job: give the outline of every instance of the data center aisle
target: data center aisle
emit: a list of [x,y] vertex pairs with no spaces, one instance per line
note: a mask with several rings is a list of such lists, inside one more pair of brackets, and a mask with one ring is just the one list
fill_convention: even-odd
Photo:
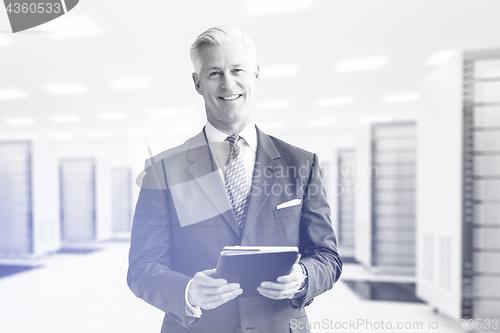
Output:
[[[108,242],[98,251],[72,251],[58,254],[47,260],[44,266],[8,276],[0,278],[0,332],[17,333],[33,332],[68,333],[126,333],[131,332],[158,333],[161,325],[163,313],[135,297],[127,287],[126,282],[127,257],[129,244],[125,242]],[[393,325],[392,331],[417,332],[462,332],[442,327],[446,320],[445,316],[435,315],[427,305],[420,303],[407,303],[361,300],[344,282],[337,283],[333,290],[317,298],[308,309],[310,323],[313,327],[312,332],[359,332],[388,331],[387,326],[389,322]],[[344,278],[355,279],[371,279],[358,265],[346,264],[344,270]],[[421,323],[421,327],[396,329],[397,323],[409,324]],[[435,323],[439,322],[439,329],[429,328],[429,322]],[[375,329],[383,320],[385,329]],[[372,323],[371,329],[368,322]]]

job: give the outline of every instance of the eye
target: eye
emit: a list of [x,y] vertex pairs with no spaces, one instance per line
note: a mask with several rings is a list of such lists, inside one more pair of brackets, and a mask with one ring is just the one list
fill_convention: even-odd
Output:
[[236,73],[240,72],[244,72],[244,69],[238,68],[233,69],[233,72]]
[[212,77],[220,75],[220,72],[218,71],[213,71],[209,73],[209,77]]

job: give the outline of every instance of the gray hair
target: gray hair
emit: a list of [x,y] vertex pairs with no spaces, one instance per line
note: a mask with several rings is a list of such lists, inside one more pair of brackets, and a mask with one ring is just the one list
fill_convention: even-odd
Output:
[[199,74],[201,69],[201,52],[204,47],[211,45],[220,45],[241,39],[248,50],[253,65],[256,65],[256,58],[257,56],[255,47],[252,41],[248,35],[233,27],[227,26],[216,26],[207,30],[197,37],[190,49],[190,56],[196,73]]

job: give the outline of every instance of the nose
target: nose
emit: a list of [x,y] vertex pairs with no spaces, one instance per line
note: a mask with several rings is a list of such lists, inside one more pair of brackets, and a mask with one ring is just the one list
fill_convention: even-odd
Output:
[[229,89],[233,87],[236,84],[234,78],[230,75],[224,75],[221,85],[221,88],[225,89]]

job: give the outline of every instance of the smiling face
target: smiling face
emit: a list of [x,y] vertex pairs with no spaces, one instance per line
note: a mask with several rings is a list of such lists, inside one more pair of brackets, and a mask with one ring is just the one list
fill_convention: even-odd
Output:
[[201,51],[201,66],[200,73],[193,73],[193,79],[197,92],[202,95],[205,101],[205,107],[208,120],[214,127],[228,134],[236,134],[251,121],[251,105],[259,71],[257,66],[253,62],[242,40],[235,40],[222,45],[215,45],[205,46]]

